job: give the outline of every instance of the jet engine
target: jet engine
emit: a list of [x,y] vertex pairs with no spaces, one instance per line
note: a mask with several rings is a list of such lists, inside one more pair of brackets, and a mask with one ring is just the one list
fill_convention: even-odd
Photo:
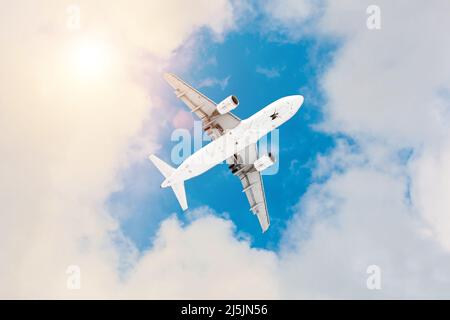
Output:
[[265,155],[259,158],[254,162],[254,166],[256,170],[260,172],[268,168],[274,164],[276,160],[274,156],[270,153],[267,154],[269,155]]
[[236,96],[232,95],[231,95],[218,104],[216,108],[219,113],[221,114],[225,114],[229,112],[237,107],[239,103],[239,101]]

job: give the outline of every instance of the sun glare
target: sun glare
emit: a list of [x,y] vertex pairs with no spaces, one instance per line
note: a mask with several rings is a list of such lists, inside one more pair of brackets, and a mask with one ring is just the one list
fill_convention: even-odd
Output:
[[107,44],[100,40],[94,39],[82,39],[77,41],[71,46],[70,53],[70,66],[75,75],[84,80],[88,80],[106,76],[111,71],[113,64],[113,51]]

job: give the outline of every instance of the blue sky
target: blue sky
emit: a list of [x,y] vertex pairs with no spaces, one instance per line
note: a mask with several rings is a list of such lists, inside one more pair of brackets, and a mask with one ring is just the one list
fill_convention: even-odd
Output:
[[[249,211],[249,206],[238,179],[230,174],[225,164],[219,165],[206,173],[187,182],[186,187],[190,209],[205,205],[210,207],[219,213],[227,213],[235,225],[238,233],[243,233],[252,238],[252,246],[277,249],[281,234],[293,213],[293,209],[311,182],[311,174],[317,154],[327,152],[335,145],[332,137],[313,128],[322,119],[320,104],[323,100],[317,81],[320,74],[332,60],[332,55],[336,47],[334,43],[307,38],[297,42],[276,41],[250,28],[229,33],[221,42],[213,41],[207,31],[193,36],[200,37],[206,42],[187,70],[166,70],[175,73],[196,87],[206,78],[223,79],[230,77],[226,86],[214,85],[198,89],[217,102],[232,94],[239,98],[241,104],[233,112],[242,119],[248,117],[273,101],[284,96],[301,93],[305,98],[305,102],[301,110],[293,119],[282,126],[279,132],[280,142],[278,154],[279,170],[277,174],[264,176],[264,183],[271,220],[271,227],[267,233],[262,234],[256,218]],[[112,195],[109,200],[111,209],[125,207],[133,211],[120,221],[123,232],[136,243],[139,248],[144,249],[151,245],[152,239],[161,221],[174,211],[182,220],[186,219],[171,191],[158,189],[163,178],[154,180],[159,174],[148,161],[133,165],[125,175],[125,186],[123,190]],[[170,152],[177,142],[171,141],[172,126],[167,126],[158,139],[163,148],[157,154],[166,160],[170,159]],[[136,176],[148,178],[147,182],[150,186],[147,193],[135,194]],[[183,103],[175,98],[170,87],[165,84],[167,98],[175,107],[169,112],[187,108]],[[181,47],[171,60],[176,60],[186,54]],[[167,112],[164,116],[171,118],[176,114]]]

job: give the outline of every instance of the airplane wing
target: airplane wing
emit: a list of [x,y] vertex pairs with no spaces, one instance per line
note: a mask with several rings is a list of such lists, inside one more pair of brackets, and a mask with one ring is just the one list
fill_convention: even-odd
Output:
[[229,112],[222,115],[216,110],[216,103],[198,91],[175,75],[170,73],[164,74],[164,78],[175,91],[176,96],[184,102],[190,109],[194,113],[202,120],[203,128],[212,139],[216,139],[225,133],[225,130],[233,129],[235,127],[242,121],[236,116]]
[[253,163],[258,159],[258,153],[256,144],[252,144],[238,154],[226,161],[228,162],[233,174],[239,177],[243,186],[243,192],[245,192],[250,205],[250,210],[257,216],[263,232],[267,230],[270,224],[263,183],[261,173],[254,168]]

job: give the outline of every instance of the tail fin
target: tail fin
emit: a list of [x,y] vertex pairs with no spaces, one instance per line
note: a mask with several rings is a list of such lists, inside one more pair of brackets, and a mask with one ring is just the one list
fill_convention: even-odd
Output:
[[[154,155],[153,154],[149,156],[149,158],[152,162],[163,175],[166,179],[167,178],[172,175],[172,174],[175,170],[176,169],[172,167]],[[175,184],[171,186],[179,203],[183,210],[185,210],[188,208],[185,190],[183,181],[180,182]]]

